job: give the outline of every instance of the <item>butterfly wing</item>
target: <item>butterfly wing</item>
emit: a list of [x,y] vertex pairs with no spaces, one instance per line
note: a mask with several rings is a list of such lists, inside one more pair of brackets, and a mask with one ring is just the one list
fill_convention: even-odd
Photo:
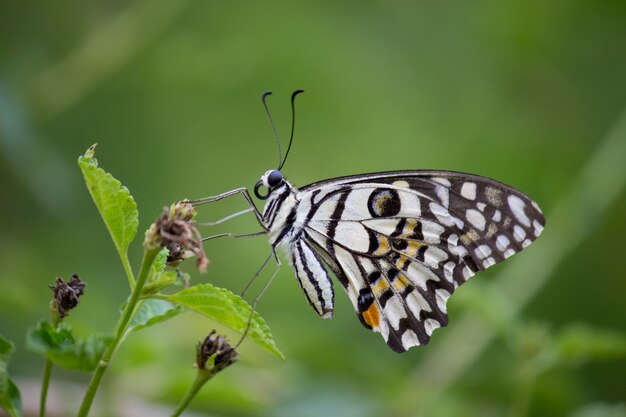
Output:
[[338,278],[347,292],[362,323],[368,328],[381,333],[388,344],[394,351],[403,352],[411,347],[428,343],[434,329],[447,325],[446,301],[456,288],[477,272],[504,260],[530,244],[543,230],[545,222],[539,207],[527,196],[515,189],[491,179],[464,173],[437,171],[399,171],[338,178],[309,185],[298,190],[299,208],[307,210],[304,237]]

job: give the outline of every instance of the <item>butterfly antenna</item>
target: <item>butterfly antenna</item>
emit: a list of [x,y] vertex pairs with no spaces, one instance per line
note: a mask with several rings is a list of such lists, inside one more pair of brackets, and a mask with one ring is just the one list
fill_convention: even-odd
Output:
[[279,166],[281,165],[282,157],[280,142],[278,134],[276,127],[274,123],[266,101],[267,96],[271,95],[272,93],[271,91],[267,91],[262,94],[262,101],[267,114],[275,135],[277,141],[278,151],[278,156]]
[[301,89],[293,91],[291,98],[292,118],[292,122],[290,138],[288,147],[284,158],[282,162],[279,166],[278,170],[281,170],[285,163],[287,159],[292,143],[294,134],[295,124],[295,97],[299,94],[305,91]]

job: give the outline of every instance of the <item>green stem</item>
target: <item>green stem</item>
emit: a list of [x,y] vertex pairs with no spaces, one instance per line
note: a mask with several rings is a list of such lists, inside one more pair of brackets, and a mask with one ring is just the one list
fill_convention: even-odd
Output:
[[44,370],[40,400],[40,405],[39,416],[44,417],[46,408],[47,395],[51,374],[53,363],[50,359],[46,359]]
[[[39,416],[44,417],[46,408],[47,396],[51,374],[53,366],[53,362],[48,358],[46,358],[43,375],[41,392],[40,397],[40,405]],[[52,325],[56,328],[62,320],[56,312],[52,312]]]
[[114,338],[103,355],[93,375],[78,413],[76,417],[85,417],[87,416],[103,375],[107,368],[110,362],[112,357],[123,337],[126,329],[134,314],[136,305],[140,298],[142,289],[147,280],[151,266],[158,253],[160,248],[154,249],[145,249],[140,272],[136,284],[117,324],[114,334]]
[[177,417],[181,415],[181,414],[196,395],[205,383],[213,377],[213,374],[206,371],[198,371],[195,379],[193,383],[179,404],[176,409],[172,414],[171,417]]

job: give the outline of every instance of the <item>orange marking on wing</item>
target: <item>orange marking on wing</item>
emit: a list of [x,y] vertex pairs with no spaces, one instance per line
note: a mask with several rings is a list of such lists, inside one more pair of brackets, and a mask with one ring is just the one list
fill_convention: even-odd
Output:
[[372,303],[368,309],[362,313],[362,317],[369,326],[373,328],[377,328],[379,324],[380,318],[380,313],[378,307],[376,303]]

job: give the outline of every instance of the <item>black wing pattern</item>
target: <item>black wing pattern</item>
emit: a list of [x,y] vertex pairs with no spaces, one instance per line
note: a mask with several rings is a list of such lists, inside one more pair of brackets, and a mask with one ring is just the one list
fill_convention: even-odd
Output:
[[434,329],[448,325],[446,302],[454,290],[477,272],[502,261],[526,247],[539,236],[546,222],[537,204],[520,191],[488,178],[463,173],[440,171],[400,171],[339,178],[308,185],[297,192],[301,210],[308,210],[304,227],[304,238],[334,273],[348,294],[363,325],[381,334],[393,351],[402,352],[413,346],[428,344]]

